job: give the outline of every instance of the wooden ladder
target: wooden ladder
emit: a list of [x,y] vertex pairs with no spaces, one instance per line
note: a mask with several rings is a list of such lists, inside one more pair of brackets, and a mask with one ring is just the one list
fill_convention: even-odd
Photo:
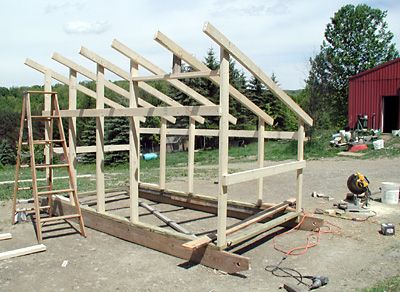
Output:
[[[37,91],[27,91],[23,94],[21,120],[19,135],[14,188],[13,197],[12,224],[16,223],[15,217],[19,212],[32,211],[35,215],[36,230],[38,242],[42,242],[42,224],[49,222],[76,218],[79,222],[81,235],[86,237],[83,219],[77,195],[77,188],[73,177],[70,160],[67,151],[67,147],[60,112],[57,94],[56,92]],[[31,107],[30,100],[31,94],[51,95],[50,106],[50,111],[47,115],[31,116]],[[75,207],[76,213],[72,214],[57,216],[53,214],[53,195],[69,194],[71,202]],[[56,190],[53,189],[53,168],[67,168],[69,177],[69,188]],[[17,209],[17,192],[24,190],[31,190],[32,192],[34,207],[30,208]],[[45,121],[46,133],[44,140],[33,140],[32,121]],[[19,187],[19,180],[20,168],[30,167],[32,179],[32,187]],[[48,157],[44,164],[36,164],[35,156],[34,145],[44,145],[47,149],[46,154]],[[53,143],[61,144],[63,151],[63,157],[65,162],[61,164],[53,164]],[[46,169],[46,186],[38,186],[37,179],[37,169]],[[28,145],[30,156],[30,164],[25,165],[21,164],[22,159],[21,157],[23,145]],[[53,127],[55,122],[57,124],[60,138],[58,139],[53,139]],[[25,121],[27,126],[28,141],[23,143],[23,138],[25,126]],[[40,197],[47,197],[47,206],[41,206]],[[41,217],[42,211],[47,210],[47,217]],[[46,189],[43,191],[37,191],[40,189]]]

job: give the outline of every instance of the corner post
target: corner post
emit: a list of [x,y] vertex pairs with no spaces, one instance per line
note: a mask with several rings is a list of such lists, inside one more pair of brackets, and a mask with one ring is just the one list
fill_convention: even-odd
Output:
[[[97,203],[97,211],[101,213],[105,213],[105,192],[104,169],[104,117],[97,117],[96,120],[96,181]],[[104,85],[105,81],[104,74],[104,67],[97,63],[96,98],[96,109],[104,109]]]
[[[303,181],[303,169],[298,169],[297,172],[297,188],[296,207],[296,211],[301,213],[302,209],[302,201]],[[298,155],[298,161],[303,161],[304,159],[304,140],[305,136],[304,127],[304,122],[300,120],[299,122],[298,131],[298,147],[297,151]]]
[[[77,173],[76,169],[77,165],[76,152],[76,117],[70,117],[68,124],[68,136],[69,142],[68,140],[69,150],[69,158],[71,165],[71,169],[73,184],[77,188],[77,181],[76,177]],[[77,107],[77,86],[76,82],[77,72],[71,68],[69,71],[69,104],[68,106],[69,110],[75,110]],[[74,201],[72,193],[70,193],[70,203],[74,206]]]
[[218,206],[218,215],[217,238],[217,246],[222,249],[226,244],[226,235],[227,213],[227,186],[222,183],[223,176],[228,173],[228,161],[229,139],[228,135],[229,127],[228,115],[229,113],[229,53],[222,46],[220,49],[220,103],[221,113],[219,129],[219,183]]
[[[140,149],[140,135],[139,122],[138,118],[133,116],[129,118],[130,127],[129,132],[129,180],[130,202],[130,221],[134,223],[139,222],[139,181],[139,177]],[[138,64],[131,60],[130,63],[130,74],[131,78],[129,81],[129,91],[130,95],[129,104],[129,108],[138,108],[138,93],[139,95],[138,82],[133,82],[132,78],[138,76]]]
[[194,184],[194,161],[195,141],[195,120],[191,117],[189,117],[189,127],[188,134],[189,138],[188,145],[188,192],[189,194],[193,194]]
[[[259,116],[258,121],[258,159],[257,164],[259,168],[265,167],[264,166],[264,160],[265,140],[265,122]],[[256,204],[261,205],[263,201],[263,178],[259,178],[257,182],[257,188],[258,200]]]

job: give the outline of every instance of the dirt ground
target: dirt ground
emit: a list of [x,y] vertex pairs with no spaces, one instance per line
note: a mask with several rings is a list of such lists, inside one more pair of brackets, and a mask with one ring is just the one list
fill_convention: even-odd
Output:
[[[260,237],[255,239],[260,245],[252,250],[242,249],[238,252],[251,259],[251,270],[235,275],[230,275],[199,265],[187,267],[183,260],[127,242],[87,228],[88,237],[84,238],[73,232],[67,224],[55,226],[64,230],[64,236],[49,236],[43,243],[48,247],[46,252],[0,261],[0,291],[69,291],[73,290],[90,291],[195,291],[280,291],[279,286],[283,283],[297,284],[295,280],[286,278],[279,278],[264,270],[264,266],[279,263],[283,254],[274,249],[274,240],[264,240]],[[326,291],[353,291],[358,288],[369,287],[378,281],[391,276],[400,275],[400,235],[384,236],[379,233],[381,223],[390,222],[395,224],[398,234],[400,230],[400,205],[386,205],[374,201],[371,207],[378,215],[365,222],[356,222],[324,216],[327,221],[326,225],[337,231],[330,223],[340,227],[340,233],[321,234],[320,244],[301,256],[290,256],[283,262],[282,266],[294,268],[305,275],[323,275],[329,277],[329,284],[319,290]],[[400,181],[400,159],[359,160],[346,158],[308,161],[304,174],[304,207],[307,212],[313,212],[315,208],[330,209],[333,203],[342,199],[347,191],[346,182],[348,176],[355,171],[361,171],[370,179],[372,192],[378,191],[381,181]],[[13,240],[0,241],[0,252],[30,245],[36,244],[33,226],[30,222],[10,226],[11,202],[1,202],[0,211],[0,232],[12,232]],[[156,207],[185,227],[198,233],[214,228],[216,220],[214,216],[205,213],[180,209],[176,207],[159,204]],[[264,179],[265,202],[278,202],[295,195],[295,175],[291,173]],[[229,193],[230,198],[251,202],[256,202],[255,182],[231,187]],[[279,237],[275,240],[280,246],[287,249],[304,244],[308,233],[303,231],[299,231],[284,237]],[[204,194],[215,194],[218,186],[214,184],[215,178],[196,180],[194,192]],[[185,190],[186,184],[185,178],[177,178],[168,184],[169,188]],[[336,199],[331,201],[310,197],[312,191],[330,195]],[[160,224],[153,216],[142,212],[141,220]],[[234,170],[250,168],[251,163],[244,163],[231,165]],[[62,267],[63,261],[68,261],[66,266]],[[305,291],[304,286],[297,286]]]

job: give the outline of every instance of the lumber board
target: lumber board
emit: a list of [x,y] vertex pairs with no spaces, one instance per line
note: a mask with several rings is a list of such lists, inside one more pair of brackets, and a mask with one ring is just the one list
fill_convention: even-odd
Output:
[[292,110],[296,115],[308,125],[311,126],[313,125],[313,121],[311,117],[295,102],[269,77],[248,57],[240,50],[225,36],[219,31],[210,23],[206,22],[203,29],[204,32],[219,45],[229,52],[235,59],[251,73],[260,81],[266,85],[270,91]]
[[[259,118],[258,121],[258,147],[257,162],[258,168],[260,168],[264,167],[265,145],[265,140],[264,136],[265,130],[265,124],[263,120]],[[261,204],[263,200],[263,177],[259,178],[258,177],[257,186],[257,190],[258,204]]]
[[[297,200],[298,204],[296,206],[296,211],[299,212],[302,210],[302,204],[303,184],[303,169],[301,168],[297,170],[296,177]],[[298,161],[304,161],[304,125],[302,121],[300,119],[299,123],[298,132],[298,145],[297,149]]]
[[167,133],[167,122],[165,119],[161,118],[161,125],[159,135],[160,133],[160,149],[159,158],[160,162],[159,169],[159,184],[161,189],[165,189],[166,179],[166,153]]
[[230,185],[248,181],[268,176],[276,175],[281,173],[302,169],[306,167],[306,161],[302,160],[303,161],[297,161],[286,163],[254,169],[239,172],[231,174],[224,175],[223,180],[223,185]]
[[134,81],[145,81],[143,82],[161,80],[178,79],[193,78],[197,78],[211,76],[218,76],[218,70],[212,70],[210,71],[197,71],[178,73],[168,73],[159,75],[141,76],[135,77],[131,79]]
[[[289,206],[289,202],[283,202],[259,212],[243,220],[232,225],[226,230],[226,234],[228,235],[240,230],[241,229],[245,228],[250,225],[261,221],[279,212],[285,210]],[[211,242],[217,238],[217,233],[211,233],[193,240],[184,244],[183,243],[183,247],[191,249],[196,249],[207,244]]]
[[1,234],[0,235],[0,241],[3,240],[11,239],[12,237],[11,233],[3,233]]
[[[182,247],[183,243],[192,237],[175,231],[168,230],[142,223],[133,223],[122,217],[110,214],[102,214],[95,211],[94,209],[83,206],[81,207],[86,226],[101,232],[156,250],[197,264],[201,264],[208,267],[221,270],[230,273],[237,273],[249,269],[249,258],[224,251],[221,251],[210,245],[195,251],[188,250]],[[73,211],[70,204],[66,201],[58,197],[55,202],[59,211],[66,213]]]
[[[129,151],[129,144],[123,144],[119,145],[105,145],[104,147],[104,151],[106,152],[125,151]],[[96,152],[96,147],[95,145],[93,146],[78,146],[76,149],[76,153],[92,153]],[[53,148],[53,150],[54,152],[59,154],[63,153],[63,151],[61,147],[57,147]]]
[[[103,109],[88,109],[66,110],[60,110],[61,117],[106,117],[111,117],[152,116],[158,116],[166,118],[171,115],[178,116],[195,116],[200,114],[207,116],[220,116],[220,106],[180,106],[178,107],[172,107],[132,108],[110,109],[111,108]],[[50,113],[44,110],[41,115],[47,115]]]
[[34,253],[45,251],[46,251],[46,246],[42,244],[38,244],[38,245],[31,246],[23,248],[12,250],[0,253],[0,260],[3,260],[21,256],[28,255]]
[[[152,73],[158,75],[166,74],[166,72],[137,53],[124,44],[115,39],[114,39],[111,46],[113,48],[130,59],[136,62],[143,67]],[[179,80],[169,79],[168,78],[167,82],[185,94],[197,101],[201,104],[206,105],[216,105],[208,99]],[[233,115],[229,115],[229,120],[232,124],[236,124],[237,120]],[[173,58],[178,58],[175,54]],[[195,121],[199,122],[198,120]]]
[[[163,46],[179,57],[187,63],[196,70],[203,71],[212,70],[205,65],[205,64],[198,60],[191,54],[186,51],[178,45],[165,35],[158,31],[155,36],[154,39]],[[231,85],[229,85],[229,91],[230,95],[246,107],[256,115],[264,120],[268,125],[273,125],[273,118],[271,117],[257,106],[253,102]],[[220,76],[209,76],[208,78],[215,84],[219,86],[220,82]]]

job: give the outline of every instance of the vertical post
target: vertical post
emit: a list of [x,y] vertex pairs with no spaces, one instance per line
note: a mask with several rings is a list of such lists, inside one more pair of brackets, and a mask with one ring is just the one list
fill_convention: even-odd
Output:
[[[97,117],[96,120],[96,181],[97,203],[97,211],[103,213],[105,212],[105,192],[104,169],[104,117]],[[98,64],[97,63],[96,98],[96,109],[104,109],[104,67]]]
[[220,52],[220,100],[221,114],[219,126],[219,183],[218,206],[217,247],[223,248],[226,244],[226,234],[227,212],[227,186],[222,184],[222,177],[228,173],[228,159],[229,139],[228,135],[229,127],[228,121],[229,107],[229,53],[221,47]]
[[191,117],[189,117],[189,129],[188,134],[189,138],[188,149],[188,192],[189,194],[193,194],[194,182],[194,161],[195,141],[195,120]]
[[[139,121],[137,117],[130,117],[129,120],[130,125],[129,134],[129,176],[130,188],[129,186],[130,194],[130,221],[134,223],[139,222],[139,208],[138,210],[139,202],[139,174],[140,152],[140,136]],[[134,82],[132,78],[138,76],[138,64],[131,60],[130,63],[130,74],[131,78],[129,81],[129,94],[130,92],[129,107],[132,108],[138,108],[138,96],[139,92],[138,87],[138,82]]]
[[[76,152],[76,117],[70,117],[68,125],[68,136],[69,142],[68,140],[69,150],[69,160],[71,165],[71,169],[73,185],[77,188],[77,181],[76,177],[77,173],[76,169],[77,165]],[[75,110],[77,107],[77,88],[76,81],[77,73],[74,69],[70,69],[69,76],[69,110]],[[74,206],[74,199],[72,193],[70,193],[70,203]]]
[[165,190],[166,175],[166,138],[167,120],[166,119],[162,117],[161,119],[160,136],[160,167],[159,180],[160,188],[161,190]]
[[[51,83],[52,83],[51,71],[48,69],[46,69],[44,77],[44,91],[48,92],[52,92],[52,87]],[[44,97],[44,110],[46,111],[50,111],[51,109],[51,94],[45,94]],[[45,144],[44,148],[45,164],[49,164],[51,163],[50,158],[50,149],[49,144]],[[46,168],[46,185],[50,187],[52,180],[52,168]],[[50,121],[45,121],[45,140],[49,140],[50,126]]]
[[[265,123],[259,116],[258,123],[258,167],[260,168],[264,167],[264,160],[265,140]],[[261,205],[263,201],[263,178],[259,178],[257,184],[258,202],[256,204]]]
[[180,58],[174,54],[173,56],[172,71],[174,73],[180,73],[181,71],[181,65],[182,63],[181,58]]
[[[302,210],[302,199],[303,179],[303,169],[299,169],[298,171],[297,169],[297,188],[296,207],[296,211],[299,212]],[[298,134],[298,150],[297,148],[298,156],[298,161],[302,161],[304,158],[304,140],[305,136],[304,129],[304,125],[303,121],[299,121]]]

